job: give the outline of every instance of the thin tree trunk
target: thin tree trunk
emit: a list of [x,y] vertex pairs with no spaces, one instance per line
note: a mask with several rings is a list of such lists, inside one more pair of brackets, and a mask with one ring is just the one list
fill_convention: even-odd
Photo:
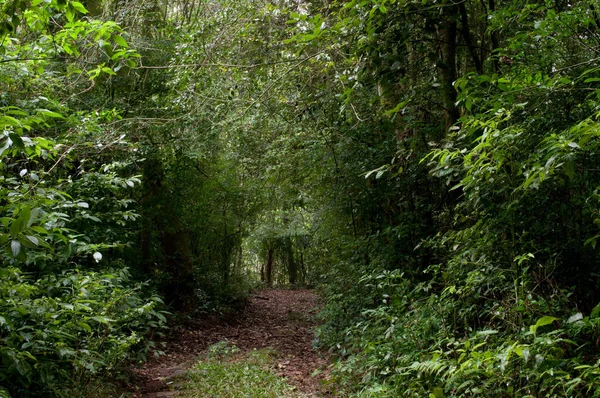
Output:
[[297,275],[298,273],[297,264],[294,257],[294,247],[293,242],[291,238],[287,238],[286,247],[287,255],[288,269],[289,283],[294,286],[297,282]]
[[[499,48],[499,43],[498,32],[494,30],[495,31],[491,31],[490,35],[491,45],[491,51],[493,51]],[[499,63],[497,55],[493,55],[493,58],[492,56],[493,61],[494,71],[498,74],[500,70]],[[495,0],[489,0],[488,4],[490,13],[494,12],[496,8],[495,5]]]
[[457,77],[456,66],[456,46],[457,30],[458,8],[455,4],[443,7],[443,16],[438,31],[440,46],[441,58],[441,62],[438,66],[440,70],[441,80],[442,98],[445,114],[446,130],[456,123],[459,117],[459,110],[456,105],[457,93],[453,85]]
[[[180,225],[176,225],[175,231],[164,234],[161,239],[161,244],[165,254],[168,269],[171,274],[171,280],[165,293],[167,298],[175,308],[187,311],[193,310],[194,304],[194,281],[192,255],[187,235],[182,229]],[[178,218],[174,223],[179,224]]]
[[477,74],[483,74],[483,68],[481,58],[478,53],[474,43],[471,36],[466,7],[464,2],[459,4],[460,16],[461,14],[462,35],[468,48],[476,70]]
[[227,285],[229,277],[230,259],[230,255],[231,251],[228,245],[229,236],[228,234],[227,217],[226,219],[227,214],[227,210],[225,207],[223,210],[223,236],[222,251],[221,268],[221,272],[223,280],[223,284],[224,288]]
[[307,279],[306,270],[304,262],[304,249],[302,249],[302,250],[300,253],[300,258],[299,263],[300,261],[301,278],[301,282],[302,284],[306,284]]
[[269,248],[267,252],[267,260],[265,268],[265,278],[266,284],[268,287],[272,287],[272,274],[273,268],[274,254],[274,250],[273,248]]

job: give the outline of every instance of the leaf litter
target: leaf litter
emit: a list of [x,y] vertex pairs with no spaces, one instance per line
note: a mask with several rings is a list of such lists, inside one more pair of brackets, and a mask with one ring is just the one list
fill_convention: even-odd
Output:
[[194,365],[200,355],[205,354],[211,345],[224,341],[239,348],[242,354],[265,348],[270,348],[276,351],[276,362],[272,369],[274,373],[286,378],[289,383],[308,397],[315,397],[327,395],[325,384],[329,374],[327,367],[329,363],[322,353],[313,347],[315,318],[320,306],[320,299],[313,290],[302,289],[290,290],[262,290],[250,296],[247,304],[242,311],[222,316],[201,316],[189,320],[172,328],[166,340],[165,354],[151,359],[140,367],[133,370],[136,387],[131,388],[134,398],[156,398],[177,396],[177,391],[173,391],[173,381]]

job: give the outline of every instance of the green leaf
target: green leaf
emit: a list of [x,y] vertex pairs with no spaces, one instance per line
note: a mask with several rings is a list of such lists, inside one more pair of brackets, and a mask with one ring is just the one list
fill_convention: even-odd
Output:
[[82,322],[77,322],[77,325],[86,331],[90,333],[92,333],[93,332],[91,326],[89,324]]
[[17,119],[13,117],[6,115],[4,115],[0,117],[0,127],[5,127],[10,126],[15,127],[19,127],[21,126],[21,122]]
[[25,229],[31,217],[31,211],[30,207],[26,206],[20,212],[18,217],[12,224],[10,229],[10,233],[11,237],[15,237]]
[[79,2],[74,1],[70,3],[73,8],[79,12],[83,14],[87,14],[88,12],[88,11],[84,6],[83,4]]
[[100,323],[105,324],[110,324],[108,323],[112,320],[111,319],[105,316],[95,316],[90,318]]
[[67,348],[60,348],[59,350],[59,354],[61,358],[73,356],[77,353],[75,351]]
[[433,390],[433,396],[436,398],[444,398],[445,396],[443,389],[440,387],[434,387]]
[[549,316],[545,316],[537,320],[536,325],[531,325],[530,327],[530,331],[535,335],[537,331],[538,328],[552,324],[554,321],[558,321],[560,319],[555,317]]
[[44,228],[40,226],[32,226],[31,229],[32,230],[38,233],[44,234],[47,235],[49,234],[49,231],[48,231]]
[[103,67],[102,70],[102,72],[106,73],[110,75],[116,75],[116,74],[111,68],[107,67]]
[[26,238],[30,241],[35,245],[38,246],[39,244],[39,239],[37,237],[30,235],[26,235]]
[[5,151],[9,149],[12,145],[13,144],[12,140],[8,137],[6,137],[6,139],[4,143],[0,149],[0,158],[4,153]]
[[25,147],[24,143],[22,139],[19,134],[14,133],[10,133],[9,136],[12,141],[14,145],[20,149],[25,149]]
[[126,48],[128,47],[128,43],[126,41],[122,36],[118,35],[114,35],[113,38],[114,42],[120,46]]
[[11,243],[11,251],[14,257],[17,257],[21,251],[21,243],[17,240],[12,240]]
[[49,109],[37,109],[36,111],[37,113],[47,117],[55,118],[59,118],[64,119],[64,116],[56,112],[48,110]]
[[40,216],[44,214],[44,211],[40,208],[33,208],[30,213],[30,217],[26,225],[26,227],[31,227],[33,223],[35,223],[40,217]]
[[410,102],[410,99],[408,99],[397,104],[394,108],[389,110],[384,113],[385,116],[391,116],[396,113],[397,113],[407,106],[406,105]]
[[66,11],[66,17],[69,22],[72,22],[74,20],[75,14],[72,8],[69,7]]
[[566,161],[563,166],[563,171],[571,181],[575,178],[575,171],[574,162],[570,161]]

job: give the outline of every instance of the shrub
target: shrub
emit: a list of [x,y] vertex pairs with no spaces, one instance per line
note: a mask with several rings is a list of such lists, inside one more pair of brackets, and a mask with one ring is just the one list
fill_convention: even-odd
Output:
[[149,347],[141,339],[152,331],[159,331],[164,328],[165,322],[161,299],[155,296],[143,297],[141,284],[132,284],[127,269],[107,270],[102,272],[71,270],[34,280],[13,267],[0,269],[0,355],[2,359],[0,366],[0,385],[19,396],[62,395],[69,389],[72,397],[97,374],[111,371],[134,350],[142,351]]

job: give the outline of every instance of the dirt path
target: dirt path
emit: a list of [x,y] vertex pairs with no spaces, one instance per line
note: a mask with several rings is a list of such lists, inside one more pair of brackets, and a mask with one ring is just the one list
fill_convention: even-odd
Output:
[[205,318],[192,321],[172,332],[166,350],[167,354],[151,361],[135,371],[138,382],[135,397],[153,398],[177,396],[175,392],[169,391],[167,383],[193,365],[196,357],[206,351],[209,346],[217,342],[226,340],[235,345],[243,351],[271,347],[279,353],[274,371],[287,378],[289,382],[310,397],[320,396],[321,382],[327,372],[312,376],[316,369],[324,370],[328,364],[312,347],[314,321],[315,315],[318,310],[319,300],[312,290],[267,290],[252,295],[248,305],[242,312],[223,318]]

